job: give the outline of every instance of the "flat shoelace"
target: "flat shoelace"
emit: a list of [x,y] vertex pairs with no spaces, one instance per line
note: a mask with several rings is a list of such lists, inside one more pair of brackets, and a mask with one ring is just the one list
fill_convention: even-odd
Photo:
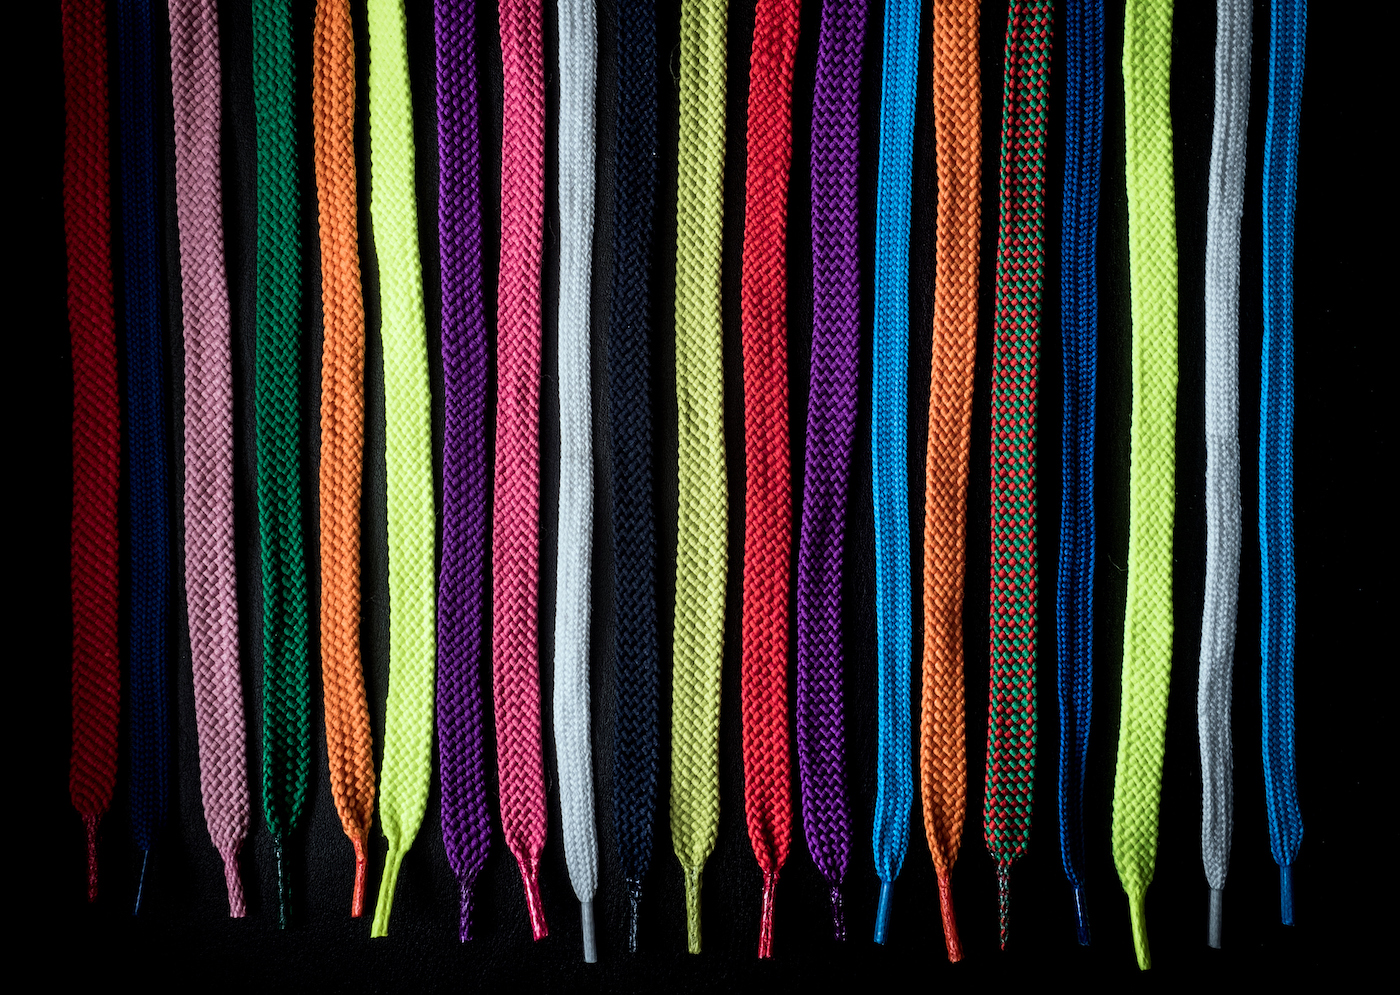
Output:
[[653,853],[658,746],[659,670],[657,637],[655,522],[653,503],[653,475],[651,383],[651,271],[657,159],[657,62],[655,0],[619,0],[616,6],[617,96],[614,180],[614,269],[608,345],[610,429],[612,447],[611,506],[614,553],[614,643],[616,699],[613,750],[613,816],[621,869],[629,895],[628,948],[635,954],[642,885]]
[[590,355],[590,305],[594,191],[597,36],[595,0],[560,0],[557,6],[559,47],[558,201],[560,245],[557,325],[560,449],[553,711],[563,842],[571,884],[580,903],[584,961],[597,961],[592,901],[598,885],[598,861],[593,792],[589,680],[593,490]]
[[995,287],[996,313],[992,363],[990,693],[983,824],[985,842],[997,866],[1000,945],[1006,947],[1009,925],[1009,876],[1012,863],[1023,855],[1030,832],[1036,743],[1036,652],[1038,605],[1036,523],[1036,453],[1038,352],[1044,268],[1044,186],[1053,8],[1052,0],[1015,0],[1007,18],[999,183],[1000,195]]
[[311,745],[311,707],[308,662],[308,613],[301,499],[301,413],[300,408],[301,256],[295,100],[296,93],[290,0],[255,0],[252,7],[254,101],[257,136],[256,385],[257,491],[262,587],[263,689],[263,753],[262,776],[264,816],[273,839],[278,867],[279,925],[285,929],[289,918],[289,878],[283,865],[286,840],[297,827],[306,804]]
[[169,740],[167,654],[170,590],[170,529],[163,377],[162,288],[157,221],[151,13],[150,0],[118,0],[118,40],[122,261],[126,389],[127,553],[130,577],[129,678],[130,819],[134,843],[144,853],[135,906],[139,913],[147,862],[166,819]]
[[830,890],[835,939],[845,940],[841,887],[848,867],[851,845],[850,808],[846,783],[842,623],[842,581],[848,485],[858,399],[860,333],[859,188],[860,96],[868,0],[823,0],[813,101],[811,144],[811,220],[813,260],[813,317],[802,512],[796,585],[797,672],[795,695],[797,745],[804,834],[808,851]]
[[547,828],[541,733],[538,659],[539,463],[539,389],[541,370],[541,274],[544,186],[544,73],[541,0],[503,0],[498,8],[503,68],[503,118],[501,176],[501,233],[497,328],[497,393],[493,533],[493,679],[502,832],[520,869],[534,939],[542,939],[548,931],[539,895],[538,874]]
[[64,206],[68,310],[74,393],[72,432],[73,492],[70,543],[70,585],[73,622],[71,709],[70,799],[87,828],[87,901],[97,898],[97,830],[110,806],[116,779],[120,698],[118,642],[118,493],[120,466],[120,434],[111,238],[106,6],[102,0],[63,0],[61,7],[65,107]]
[[677,232],[675,292],[676,375],[678,422],[678,538],[673,648],[672,731],[670,818],[673,847],[684,873],[688,951],[700,952],[700,875],[717,839],[719,807],[718,736],[727,562],[727,505],[723,418],[722,330],[720,289],[725,121],[727,0],[682,0],[680,24]]
[[1090,939],[1086,902],[1083,799],[1093,701],[1093,575],[1095,559],[1095,509],[1094,504],[1097,320],[1096,241],[1102,148],[1103,90],[1103,0],[1070,0],[1065,4],[1066,92],[1066,124],[1064,189],[1062,214],[1061,315],[1064,379],[1062,438],[1062,489],[1059,556],[1056,595],[1057,681],[1060,733],[1058,780],[1059,841],[1062,866],[1074,895],[1078,941],[1086,946]]
[[370,936],[386,936],[399,869],[422,824],[431,779],[435,672],[435,515],[425,323],[414,183],[415,156],[403,0],[368,0],[367,13],[370,46],[369,105],[371,168],[371,218],[379,270],[384,384],[390,628],[390,672],[380,777],[379,816],[388,849]]
[[1270,70],[1264,170],[1264,330],[1259,459],[1259,528],[1264,602],[1261,645],[1262,752],[1272,856],[1280,869],[1280,921],[1290,926],[1294,923],[1292,871],[1304,833],[1297,793],[1294,711],[1294,660],[1296,624],[1293,512],[1293,361],[1293,256],[1297,161],[1307,13],[1306,0],[1280,0],[1270,5]]
[[1218,0],[1213,134],[1206,222],[1205,313],[1206,570],[1197,702],[1202,781],[1202,856],[1206,878],[1211,889],[1208,940],[1212,948],[1221,946],[1224,884],[1228,868],[1233,823],[1233,750],[1230,718],[1242,531],[1239,424],[1239,319],[1240,219],[1243,206],[1251,63],[1252,0]]
[[366,873],[366,847],[373,816],[375,789],[371,732],[360,650],[361,598],[360,556],[364,426],[365,323],[359,260],[354,126],[356,91],[353,35],[349,0],[317,0],[314,23],[312,97],[315,171],[318,201],[323,329],[320,429],[320,638],[327,753],[331,789],[339,819],[356,855],[351,915],[357,917],[363,913]]
[[1173,626],[1172,589],[1172,548],[1175,489],[1175,418],[1177,379],[1177,271],[1172,136],[1169,100],[1173,4],[1148,0],[1129,0],[1126,13],[1123,64],[1132,318],[1132,399],[1128,583],[1125,615],[1120,729],[1113,799],[1112,852],[1129,903],[1134,943],[1140,969],[1151,967],[1145,923],[1145,897],[1155,866]]
[[878,658],[878,725],[877,784],[872,841],[875,870],[881,885],[874,937],[876,943],[885,943],[893,883],[900,872],[907,848],[913,793],[909,702],[912,606],[907,488],[908,253],[914,123],[916,108],[920,4],[915,0],[888,0],[885,10],[875,245],[872,411],[872,479],[875,539]]
[[184,574],[203,807],[210,838],[223,861],[231,917],[247,915],[237,860],[249,829],[249,793],[246,754],[246,727],[240,669],[233,502],[233,418],[230,313],[224,256],[221,175],[221,71],[216,0],[169,0],[175,162],[175,198],[179,234],[184,355]]
[[485,601],[486,540],[488,535],[486,417],[489,370],[489,345],[483,304],[476,0],[435,0],[435,22],[439,181],[438,218],[442,299],[442,359],[444,395],[442,552],[438,591],[437,727],[441,786],[441,820],[444,845],[460,891],[460,940],[471,938],[474,884],[489,854],[491,835],[485,772],[485,723],[481,674],[487,605]]
[[773,905],[777,879],[790,849],[792,814],[787,698],[788,607],[792,533],[788,414],[786,233],[788,185],[792,154],[791,115],[793,71],[800,24],[800,0],[758,0],[752,44],[748,99],[745,221],[741,278],[741,317],[744,384],[746,489],[741,652],[741,704],[746,823],[751,846],[764,879],[758,957],[771,957]]
[[959,852],[966,812],[967,784],[963,612],[965,586],[968,473],[976,349],[981,194],[979,36],[980,0],[938,0],[933,7],[933,95],[937,165],[938,212],[924,530],[924,637],[922,673],[921,778],[925,833],[936,869],[947,956],[954,963],[962,958],[951,893],[951,870]]

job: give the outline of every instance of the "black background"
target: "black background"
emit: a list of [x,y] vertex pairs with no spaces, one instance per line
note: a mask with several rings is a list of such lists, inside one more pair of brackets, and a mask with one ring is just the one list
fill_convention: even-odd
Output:
[[[744,832],[738,667],[744,447],[739,315],[746,95],[753,3],[731,2],[723,266],[730,556],[720,756],[721,826],[704,876],[703,954],[686,955],[680,873],[666,832],[667,755],[658,789],[657,842],[645,898],[639,954],[626,954],[623,935],[624,893],[611,828],[611,533],[609,528],[606,323],[611,278],[612,150],[615,104],[613,4],[600,0],[593,286],[595,504],[592,658],[594,761],[602,877],[598,894],[600,964],[582,965],[577,906],[566,878],[550,725],[558,442],[555,4],[545,3],[548,86],[540,657],[551,824],[542,873],[547,940],[533,944],[517,874],[498,834],[477,892],[477,940],[456,942],[456,890],[439,835],[436,783],[417,842],[402,865],[390,937],[368,940],[369,919],[348,918],[353,856],[333,810],[317,706],[318,756],[305,828],[294,838],[291,869],[296,894],[293,929],[277,931],[271,844],[258,812],[260,601],[253,482],[254,143],[249,0],[221,3],[227,258],[234,321],[237,538],[253,822],[241,865],[249,898],[249,918],[231,922],[219,865],[202,823],[188,645],[180,593],[172,622],[172,714],[175,722],[169,828],[153,856],[140,918],[131,916],[140,856],[132,846],[122,781],[101,838],[102,895],[94,907],[83,901],[82,830],[66,796],[68,720],[67,518],[70,389],[61,208],[62,62],[57,4],[27,5],[13,109],[29,141],[13,239],[23,302],[10,336],[25,377],[13,459],[28,503],[17,552],[22,580],[6,610],[31,643],[12,668],[31,690],[10,707],[25,709],[29,730],[16,768],[33,783],[11,802],[26,814],[7,858],[18,865],[30,926],[68,945],[55,978],[112,973],[152,981],[359,990],[487,984],[590,991],[882,983],[916,971],[921,985],[1033,973],[1047,980],[1136,975],[1127,914],[1108,850],[1126,577],[1130,333],[1121,68],[1122,4],[1109,0],[1100,238],[1095,708],[1086,802],[1089,900],[1095,942],[1076,944],[1068,885],[1060,867],[1055,827],[1055,763],[1059,751],[1052,593],[1057,550],[1062,365],[1058,310],[1060,189],[1063,160],[1063,12],[1057,12],[1047,192],[1048,267],[1041,353],[1041,658],[1035,828],[1028,854],[1013,873],[1012,943],[997,952],[994,870],[980,839],[987,662],[988,363],[992,313],[1004,5],[987,1],[982,14],[983,221],[977,392],[973,410],[967,624],[969,818],[953,880],[966,961],[945,964],[934,877],[917,800],[887,945],[870,942],[877,886],[867,844],[875,786],[873,551],[869,486],[870,267],[884,5],[872,0],[864,69],[862,386],[844,582],[850,788],[856,834],[846,886],[849,940],[831,941],[824,889],[795,826],[777,901],[774,960],[755,960],[761,881]],[[1248,173],[1242,241],[1241,436],[1246,517],[1233,721],[1236,745],[1236,832],[1226,893],[1225,950],[1205,947],[1207,887],[1200,869],[1200,777],[1194,708],[1204,572],[1203,250],[1215,72],[1213,4],[1184,0],[1176,5],[1172,81],[1180,293],[1174,678],[1170,699],[1156,878],[1148,897],[1152,979],[1341,971],[1364,958],[1378,926],[1376,865],[1395,842],[1393,823],[1369,804],[1376,785],[1366,732],[1376,709],[1366,691],[1385,656],[1371,650],[1382,582],[1373,561],[1390,540],[1373,523],[1375,466],[1384,466],[1390,437],[1378,418],[1367,244],[1351,232],[1377,219],[1361,154],[1372,93],[1359,78],[1362,49],[1371,50],[1358,7],[1316,3],[1309,24],[1296,221],[1298,724],[1299,786],[1307,830],[1296,873],[1298,926],[1280,927],[1276,870],[1269,851],[1259,754],[1259,561],[1255,512],[1261,323],[1260,179],[1267,96],[1268,8],[1255,5]],[[653,379],[663,688],[668,686],[676,495],[673,325],[677,3],[659,0],[660,168],[655,250]],[[363,2],[354,2],[363,267],[368,320],[363,648],[377,759],[388,676],[382,386],[377,275],[368,213],[367,38]],[[936,201],[930,88],[930,2],[922,10],[910,279],[909,486],[913,556],[920,562]],[[807,0],[795,85],[789,227],[791,424],[798,499],[811,325],[809,128],[820,2]],[[432,3],[407,0],[417,183],[436,444],[441,446]],[[315,537],[319,354],[319,271],[308,112],[312,0],[295,0],[303,201],[307,535]],[[478,13],[488,318],[494,314],[502,73],[493,4]],[[182,368],[164,4],[154,4],[170,371]],[[180,452],[179,377],[171,377],[171,453]],[[370,900],[383,862],[383,839],[374,833]],[[921,613],[914,611],[914,647],[921,646]]]

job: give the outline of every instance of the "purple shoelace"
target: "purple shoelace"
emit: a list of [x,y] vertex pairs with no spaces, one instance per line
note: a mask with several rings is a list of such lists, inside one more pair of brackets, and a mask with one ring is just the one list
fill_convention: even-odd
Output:
[[850,818],[845,781],[842,622],[842,574],[849,468],[857,406],[859,332],[858,190],[859,106],[867,0],[826,0],[822,9],[812,125],[811,178],[813,262],[813,328],[802,519],[797,570],[797,653],[796,716],[803,827],[809,853],[830,887],[835,937],[844,940],[841,888],[851,849]]
[[438,616],[437,716],[442,802],[442,831],[447,857],[461,887],[460,939],[469,940],[473,885],[489,851],[491,830],[486,797],[481,663],[483,654],[484,582],[487,524],[485,408],[488,376],[488,344],[482,297],[477,74],[474,45],[476,24],[475,0],[435,0],[435,20],[439,162],[439,229],[442,287],[441,345],[444,379],[443,520]]

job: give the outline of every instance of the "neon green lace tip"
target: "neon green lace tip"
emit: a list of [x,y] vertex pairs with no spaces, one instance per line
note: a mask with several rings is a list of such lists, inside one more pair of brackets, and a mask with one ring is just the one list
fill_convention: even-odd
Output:
[[1139,968],[1144,971],[1151,969],[1151,961],[1145,919],[1145,889],[1142,893],[1128,895],[1129,908],[1134,946]]
[[403,849],[392,848],[387,855],[370,933],[371,938],[387,936],[387,929],[396,888],[398,875],[405,852]]
[[692,954],[699,954],[701,950],[700,907],[701,875],[702,867],[686,867],[684,871],[688,951]]

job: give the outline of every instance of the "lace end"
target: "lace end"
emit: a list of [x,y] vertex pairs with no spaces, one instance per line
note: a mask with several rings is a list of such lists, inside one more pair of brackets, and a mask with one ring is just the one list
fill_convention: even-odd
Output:
[[139,916],[144,890],[144,883],[149,862],[150,850],[148,849],[143,851],[143,857],[133,911],[133,916]]
[[700,954],[701,946],[700,898],[701,880],[701,868],[684,868],[687,935],[687,949],[692,954]]
[[290,890],[285,867],[283,838],[278,835],[273,838],[278,887],[278,928],[284,930],[288,928],[290,916]]
[[1009,879],[1010,863],[1006,861],[999,861],[996,869],[998,888],[999,941],[1000,947],[1004,952],[1007,946],[1009,935]]
[[1128,895],[1129,907],[1133,940],[1139,968],[1144,971],[1151,969],[1151,961],[1145,922],[1145,890],[1141,893]]
[[363,916],[367,869],[367,861],[363,839],[356,838],[352,840],[355,857],[355,872],[352,896],[351,917],[356,918]]
[[392,843],[387,855],[376,902],[375,910],[370,932],[371,939],[386,936],[397,884],[397,878],[405,852]]
[[1087,911],[1087,898],[1082,886],[1075,886],[1073,890],[1076,919],[1076,927],[1078,943],[1082,946],[1090,946],[1090,932]]
[[846,938],[843,904],[841,889],[839,884],[831,884],[830,889],[830,897],[834,939],[838,942],[844,942]]
[[584,958],[585,963],[593,964],[597,962],[598,957],[597,952],[593,901],[581,901],[581,924]]
[[229,918],[245,918],[247,913],[244,894],[238,864],[238,853],[235,849],[221,854],[223,860],[225,877],[229,903]]
[[523,860],[518,859],[527,905],[533,940],[538,941],[548,936],[548,928],[544,913],[539,888],[538,873],[539,859],[537,855]]
[[459,886],[460,908],[459,931],[459,941],[465,943],[472,939],[471,930],[472,914],[474,906],[474,898],[473,881],[460,881]]
[[962,959],[963,953],[957,928],[952,899],[950,873],[948,869],[938,869],[937,874],[940,908],[948,959],[950,963],[957,963]]
[[759,939],[757,956],[761,959],[769,959],[772,955],[772,939],[774,904],[775,891],[778,875],[774,873],[765,873],[762,898]]
[[1280,907],[1282,924],[1291,926],[1295,924],[1294,907],[1294,897],[1292,865],[1280,865]]
[[1221,949],[1222,943],[1223,919],[1223,890],[1212,888],[1210,894],[1208,929],[1208,945],[1215,949]]
[[98,873],[97,836],[99,816],[95,815],[83,816],[86,834],[87,870],[87,899],[89,903],[95,902],[98,894]]
[[636,954],[638,949],[638,936],[642,890],[642,884],[640,880],[630,878],[627,882],[627,887],[629,904],[627,925],[628,949],[629,953]]
[[874,942],[883,945],[886,941],[892,896],[892,882],[882,880],[877,911],[874,936]]

